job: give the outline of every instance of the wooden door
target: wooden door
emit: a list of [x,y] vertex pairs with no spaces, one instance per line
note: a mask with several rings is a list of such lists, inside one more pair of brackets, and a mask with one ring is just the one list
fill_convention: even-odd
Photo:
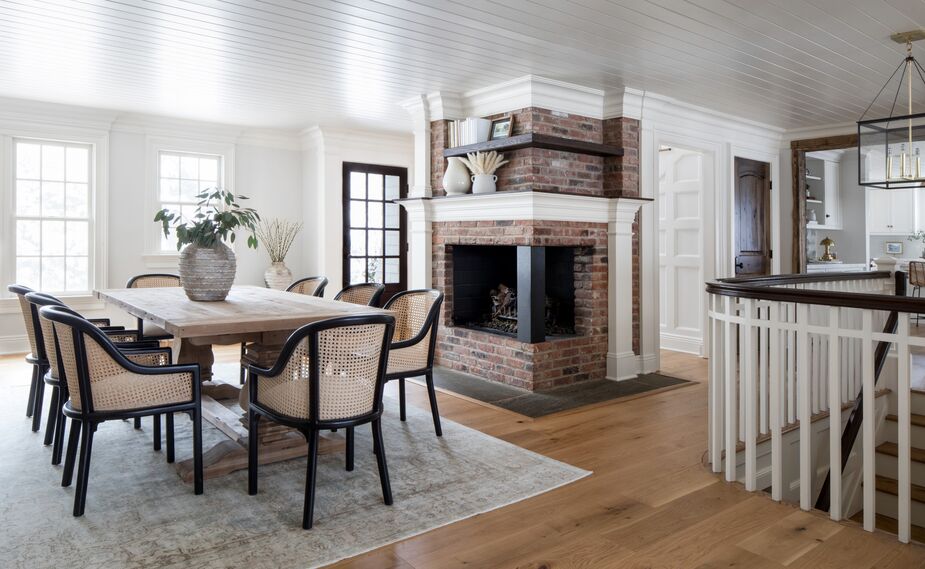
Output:
[[763,275],[770,274],[772,252],[770,248],[770,164],[736,157],[735,165],[735,275],[740,276]]
[[392,201],[407,196],[407,168],[344,162],[343,167],[343,286],[368,282],[384,283],[386,288],[381,303],[385,302],[395,294],[406,289],[407,259],[405,210]]

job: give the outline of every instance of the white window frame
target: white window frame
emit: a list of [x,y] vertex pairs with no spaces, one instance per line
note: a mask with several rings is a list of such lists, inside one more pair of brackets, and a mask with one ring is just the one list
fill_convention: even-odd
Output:
[[[75,127],[50,127],[34,125],[19,126],[0,127],[0,212],[0,279],[5,283],[15,282],[16,271],[15,206],[15,179],[14,144],[16,140],[35,140],[39,142],[64,143],[90,145],[92,155],[89,175],[90,183],[89,257],[88,261],[90,294],[61,295],[69,305],[77,309],[95,309],[103,305],[93,296],[92,291],[108,286],[108,180],[109,132]],[[20,310],[18,302],[4,287],[0,291],[0,314],[16,313]]]
[[234,169],[235,145],[230,143],[196,141],[178,138],[147,137],[147,144],[145,205],[146,223],[150,221],[150,229],[145,231],[145,245],[144,264],[150,268],[165,268],[176,269],[179,258],[179,252],[161,250],[162,227],[153,222],[155,212],[160,209],[159,186],[160,153],[165,152],[222,156],[221,174],[222,188],[233,192],[234,184]]

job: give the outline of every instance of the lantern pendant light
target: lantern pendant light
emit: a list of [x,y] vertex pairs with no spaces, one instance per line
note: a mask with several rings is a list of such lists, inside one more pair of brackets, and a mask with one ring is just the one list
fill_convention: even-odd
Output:
[[[912,41],[925,38],[925,30],[894,35],[892,39],[906,43],[907,55],[878,93],[858,122],[858,183],[862,186],[885,189],[896,189],[925,187],[925,166],[922,162],[925,152],[925,113],[913,113],[913,83],[917,78],[925,87],[925,71],[912,54]],[[899,84],[893,98],[889,117],[880,119],[864,119],[867,113],[900,71]],[[906,98],[905,114],[895,115],[901,94]]]

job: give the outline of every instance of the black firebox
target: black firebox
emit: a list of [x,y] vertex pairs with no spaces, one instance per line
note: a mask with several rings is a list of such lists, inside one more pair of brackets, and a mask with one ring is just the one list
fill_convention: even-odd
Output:
[[452,317],[455,325],[513,336],[524,342],[534,343],[544,341],[547,336],[575,335],[575,249],[571,247],[452,245],[452,266],[453,274]]

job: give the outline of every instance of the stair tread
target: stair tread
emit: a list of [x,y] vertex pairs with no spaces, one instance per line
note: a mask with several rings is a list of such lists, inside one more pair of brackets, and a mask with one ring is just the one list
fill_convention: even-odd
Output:
[[[893,534],[898,534],[898,521],[891,517],[881,514],[876,514],[876,528]],[[925,542],[925,528],[912,524],[911,529],[911,537],[914,541],[921,542]],[[863,524],[863,509],[849,519],[858,523]]]
[[[925,415],[923,415],[912,413],[911,416],[911,424],[916,426],[925,427]],[[894,414],[888,414],[886,418],[889,421],[898,422],[898,416]]]
[[[879,491],[896,496],[898,496],[898,480],[884,476],[878,475],[876,477],[876,490]],[[915,484],[911,484],[911,499],[916,502],[925,503],[925,487]]]
[[[879,453],[888,455],[898,457],[898,444],[891,442],[884,442],[876,447],[876,451]],[[913,447],[911,449],[911,460],[916,462],[925,463],[925,450]]]

